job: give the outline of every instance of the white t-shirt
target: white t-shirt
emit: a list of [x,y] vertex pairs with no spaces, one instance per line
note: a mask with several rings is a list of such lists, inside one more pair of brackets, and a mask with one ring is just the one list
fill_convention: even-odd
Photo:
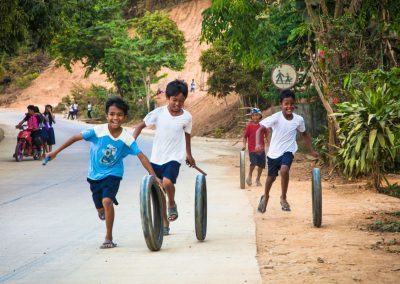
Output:
[[172,116],[166,106],[162,106],[148,113],[144,119],[146,126],[155,125],[156,129],[150,161],[154,164],[161,165],[171,161],[176,161],[180,163],[186,159],[186,146],[185,133],[190,134],[192,129],[192,117],[190,113],[183,109],[183,114],[178,116]]
[[293,117],[291,120],[287,120],[284,116],[282,112],[280,111],[260,121],[261,125],[267,128],[272,128],[272,135],[269,150],[267,156],[272,159],[275,159],[281,156],[286,152],[292,152],[294,155],[298,148],[297,146],[296,139],[297,130],[301,132],[305,132],[305,125],[303,117],[294,113],[293,112]]

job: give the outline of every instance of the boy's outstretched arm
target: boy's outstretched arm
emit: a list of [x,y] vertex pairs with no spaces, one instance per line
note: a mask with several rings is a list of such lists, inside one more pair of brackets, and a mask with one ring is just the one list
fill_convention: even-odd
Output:
[[243,144],[242,149],[243,151],[246,150],[247,140],[247,138],[244,134],[243,136]]
[[152,167],[147,157],[141,152],[137,155],[137,156],[143,166],[148,172],[149,174],[155,178],[158,184],[162,187],[162,182],[156,175],[153,168]]
[[301,133],[301,134],[306,145],[311,155],[315,157],[315,158],[319,158],[319,154],[315,151],[312,145],[312,143],[311,138],[307,132],[308,131],[305,131]]
[[196,164],[191,152],[191,135],[189,133],[185,133],[186,151],[187,158],[186,159],[186,163],[191,167],[196,165]]
[[146,126],[145,122],[143,121],[141,122],[134,127],[133,138],[136,140],[138,136],[139,136],[141,132]]
[[74,143],[83,139],[83,138],[82,134],[77,134],[70,138],[59,147],[59,148],[52,152],[47,155],[47,157],[49,157],[53,160],[56,158],[57,154]]

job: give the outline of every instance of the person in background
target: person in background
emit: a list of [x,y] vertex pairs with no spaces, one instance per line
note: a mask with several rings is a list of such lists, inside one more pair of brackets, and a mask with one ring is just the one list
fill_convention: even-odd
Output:
[[51,152],[52,150],[52,146],[55,145],[55,135],[53,125],[55,122],[55,116],[53,112],[53,109],[51,105],[46,105],[45,108],[44,115],[47,121],[48,125],[47,129],[46,127],[47,135],[47,152]]
[[266,165],[265,140],[267,141],[266,145],[269,146],[268,129],[264,128],[259,143],[261,146],[260,150],[256,151],[256,136],[257,130],[261,127],[259,122],[262,118],[261,110],[257,108],[253,108],[251,111],[251,120],[246,126],[243,136],[243,146],[242,150],[246,150],[246,143],[248,148],[250,163],[249,171],[248,176],[246,180],[247,185],[250,186],[252,185],[252,175],[254,170],[256,166],[258,167],[256,181],[255,179],[256,186],[262,186],[260,180],[263,169],[265,169]]
[[91,103],[92,102],[88,101],[87,110],[87,116],[88,118],[92,118],[91,112],[92,114],[92,108],[93,108]]
[[196,86],[196,84],[193,78],[190,85],[190,92],[195,92]]
[[68,111],[68,115],[67,119],[70,119],[70,117],[72,121],[74,118],[74,108],[72,102],[69,106]]
[[78,109],[79,107],[77,101],[75,101],[73,105],[73,115],[75,118],[76,120],[78,116]]

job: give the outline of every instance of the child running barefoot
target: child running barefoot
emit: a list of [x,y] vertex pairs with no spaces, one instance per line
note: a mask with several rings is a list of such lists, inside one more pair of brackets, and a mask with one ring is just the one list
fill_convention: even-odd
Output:
[[91,142],[90,151],[90,161],[87,181],[89,182],[92,193],[93,200],[100,219],[105,220],[106,226],[106,234],[104,243],[99,247],[103,249],[108,248],[113,248],[117,246],[113,241],[113,237],[112,232],[114,220],[114,208],[113,204],[118,205],[116,197],[124,171],[123,160],[127,155],[137,155],[144,168],[154,177],[159,184],[162,183],[156,176],[147,158],[138,147],[135,141],[125,128],[121,126],[127,116],[129,106],[120,97],[113,97],[107,100],[105,107],[106,116],[108,123],[85,130],[69,139],[59,148],[46,156],[53,160],[60,152],[74,143],[83,139],[87,141]]
[[[268,175],[265,186],[265,194],[261,196],[258,208],[258,212],[265,213],[269,197],[269,193],[272,185],[278,175],[278,171],[280,171],[281,179],[281,187],[282,193],[280,199],[280,203],[283,211],[290,211],[290,206],[287,200],[287,194],[289,179],[289,171],[297,148],[296,135],[298,130],[301,134],[305,143],[310,152],[314,157],[318,158],[318,153],[313,149],[310,137],[306,131],[303,117],[294,113],[295,103],[295,94],[289,90],[283,90],[280,96],[280,103],[281,111],[274,114],[267,118],[263,119],[260,123],[262,127],[257,132],[257,137],[260,137],[262,128],[272,128],[272,136],[270,146],[267,157],[268,161]],[[256,149],[261,149],[258,138],[257,141]]]
[[252,186],[252,174],[256,166],[258,167],[257,176],[255,181],[257,186],[262,186],[260,179],[263,169],[265,169],[266,163],[265,145],[264,140],[267,139],[267,146],[269,146],[268,129],[263,128],[261,136],[259,143],[262,150],[256,152],[256,134],[257,130],[261,127],[259,123],[262,118],[261,110],[257,108],[253,108],[251,111],[251,121],[246,126],[243,136],[243,146],[242,151],[246,150],[246,144],[248,144],[248,149],[250,161],[249,173],[246,182],[248,186]]
[[156,128],[150,162],[158,177],[162,180],[162,184],[167,193],[168,199],[168,215],[166,208],[166,200],[163,196],[164,210],[163,214],[164,218],[164,235],[168,235],[170,230],[169,225],[169,221],[175,221],[178,217],[177,206],[175,202],[175,184],[178,176],[181,163],[186,159],[187,164],[191,166],[195,166],[195,161],[192,156],[191,149],[191,141],[192,117],[190,113],[182,108],[188,93],[188,87],[186,83],[180,80],[176,80],[169,83],[166,88],[166,97],[168,101],[168,105],[159,107],[147,114],[143,121],[135,127],[133,136],[136,140],[144,127],[155,124]]

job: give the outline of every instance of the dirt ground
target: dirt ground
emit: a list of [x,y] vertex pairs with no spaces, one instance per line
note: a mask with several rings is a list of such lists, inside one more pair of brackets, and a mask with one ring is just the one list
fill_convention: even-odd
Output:
[[[249,199],[254,208],[254,215],[257,231],[257,257],[262,277],[264,283],[399,283],[400,275],[400,245],[389,246],[381,245],[395,239],[399,241],[400,233],[392,233],[370,232],[366,227],[378,220],[388,219],[386,212],[400,211],[400,199],[377,193],[368,187],[366,181],[352,182],[344,181],[340,179],[328,180],[328,174],[323,172],[323,215],[321,228],[313,227],[312,222],[311,195],[311,171],[314,164],[306,159],[304,155],[297,154],[290,172],[290,180],[288,194],[288,200],[293,211],[287,212],[282,211],[279,204],[280,190],[280,181],[279,176],[272,188],[266,214],[255,213],[258,201],[265,188],[252,186],[245,189]],[[230,172],[232,179],[237,179],[239,188],[239,166],[238,156],[221,156],[213,162],[228,165],[236,170]],[[264,185],[266,175],[264,171],[262,181]]]

